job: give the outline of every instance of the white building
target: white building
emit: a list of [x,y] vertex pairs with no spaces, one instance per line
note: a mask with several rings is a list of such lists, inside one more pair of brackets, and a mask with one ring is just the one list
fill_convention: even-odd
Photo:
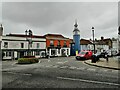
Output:
[[2,44],[1,46],[3,59],[15,59],[20,58],[24,56],[27,56],[28,52],[28,50],[30,50],[31,55],[32,55],[36,57],[41,57],[45,56],[46,50],[46,40],[44,36],[32,36],[32,44],[30,48],[30,49],[28,49],[28,45],[29,45],[28,41],[26,39],[26,35],[12,34],[8,34],[10,35],[3,36],[2,39]]

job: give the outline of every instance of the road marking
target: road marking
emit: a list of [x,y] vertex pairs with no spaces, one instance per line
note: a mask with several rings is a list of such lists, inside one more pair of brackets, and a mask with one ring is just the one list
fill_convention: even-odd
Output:
[[40,59],[38,63],[41,63],[41,61]]
[[63,64],[63,62],[56,62],[59,64]]
[[54,68],[58,68],[60,66],[56,65],[51,66]]
[[69,61],[65,61],[63,62],[55,62],[58,64],[63,64]]
[[90,71],[95,71],[95,69],[90,68],[86,69]]
[[112,70],[113,73],[118,73],[120,71],[116,70]]
[[50,60],[47,61],[50,62]]
[[92,83],[103,84],[112,85],[119,86],[120,84],[115,83],[103,82],[90,80],[78,79],[72,78],[60,77],[56,77],[59,79],[68,80],[75,81],[79,81],[83,82]]
[[23,75],[32,76],[32,74],[22,73],[11,72],[7,72],[5,73],[16,74]]
[[61,66],[63,67],[59,67],[61,68],[64,69],[62,68],[67,68],[69,66]]
[[75,68],[79,70],[84,70],[86,68],[82,67],[78,67],[80,68]]
[[76,69],[78,67],[69,67],[69,69]]
[[44,67],[51,67],[51,65],[47,66]]

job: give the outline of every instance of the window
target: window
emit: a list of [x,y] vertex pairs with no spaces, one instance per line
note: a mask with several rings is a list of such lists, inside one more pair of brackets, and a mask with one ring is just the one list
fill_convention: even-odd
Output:
[[7,48],[8,48],[8,42],[4,42],[4,47]]
[[58,45],[60,45],[60,41],[58,41]]
[[21,43],[21,48],[24,48],[24,43]]
[[53,45],[53,40],[51,40],[50,43],[50,45]]
[[9,52],[9,56],[11,56],[11,52]]
[[58,49],[58,54],[60,54],[60,49]]
[[66,45],[66,41],[64,41],[64,45]]
[[6,57],[7,57],[11,56],[11,52],[6,52]]
[[39,51],[36,51],[36,55],[40,55]]
[[40,44],[38,42],[36,45],[37,48],[40,48]]

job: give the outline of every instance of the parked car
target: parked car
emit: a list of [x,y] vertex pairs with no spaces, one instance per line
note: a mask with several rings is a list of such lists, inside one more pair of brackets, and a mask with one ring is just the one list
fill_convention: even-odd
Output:
[[81,51],[80,53],[76,55],[76,59],[78,60],[82,60],[91,59],[92,57],[92,51]]

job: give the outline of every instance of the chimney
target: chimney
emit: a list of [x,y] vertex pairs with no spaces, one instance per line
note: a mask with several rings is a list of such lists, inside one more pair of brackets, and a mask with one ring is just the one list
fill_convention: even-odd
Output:
[[102,35],[101,40],[104,40],[104,37]]

